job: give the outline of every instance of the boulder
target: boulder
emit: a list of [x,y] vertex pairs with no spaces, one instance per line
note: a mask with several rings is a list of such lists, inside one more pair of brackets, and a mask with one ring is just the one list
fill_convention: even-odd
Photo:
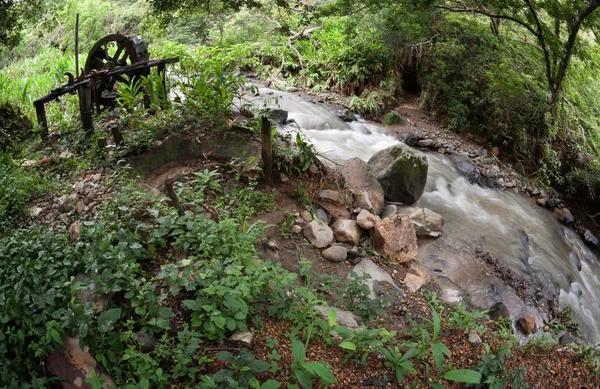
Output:
[[80,200],[77,194],[72,194],[70,195],[61,197],[59,200],[59,205],[61,212],[69,212],[74,209]]
[[500,302],[498,302],[488,309],[488,313],[491,320],[498,320],[502,318],[510,318],[510,312],[504,303]]
[[384,257],[391,257],[394,261],[402,263],[407,262],[416,258],[418,250],[417,239],[413,224],[409,216],[405,215],[396,214],[377,223],[373,231],[372,242],[375,249]]
[[396,213],[410,216],[413,222],[417,236],[420,237],[431,237],[436,238],[441,237],[444,223],[442,216],[426,208],[408,207],[397,207]]
[[583,234],[583,239],[585,243],[595,248],[597,248],[599,242],[597,237],[592,234],[590,230],[586,229]]
[[524,315],[523,317],[519,318],[518,322],[525,334],[531,334],[536,332],[537,328],[536,319],[534,316],[530,315]]
[[368,162],[382,187],[386,198],[391,201],[398,202],[409,205],[414,203],[420,198],[424,191],[427,180],[428,164],[425,154],[419,151],[413,149],[403,144],[399,144],[380,151],[373,155]]
[[377,223],[381,221],[381,217],[374,215],[368,211],[364,209],[357,215],[357,216],[356,220],[358,225],[362,228],[366,230],[370,230],[374,228]]
[[389,217],[397,213],[397,211],[398,207],[395,205],[386,205],[383,210],[381,214],[381,219],[384,219]]
[[339,110],[336,112],[336,116],[340,119],[346,122],[351,122],[357,120],[357,119],[353,112],[348,109],[344,109],[346,110]]
[[426,279],[418,275],[413,274],[411,273],[407,273],[405,277],[404,282],[405,284],[412,293],[414,293],[421,289],[421,287],[425,285],[427,281]]
[[324,223],[328,224],[329,222],[329,216],[325,210],[321,208],[319,208],[315,211],[315,215],[317,218],[318,219]]
[[227,340],[231,343],[238,344],[243,346],[247,348],[251,348],[252,346],[253,336],[251,332],[247,331],[235,331]]
[[402,133],[398,134],[398,139],[405,144],[412,147],[417,145],[419,141],[419,137],[416,134],[412,133]]
[[339,202],[340,198],[340,194],[338,191],[330,190],[327,189],[320,192],[319,198],[325,200],[329,200],[333,202]]
[[322,252],[323,258],[330,262],[336,263],[345,261],[347,257],[348,253],[346,248],[342,246],[332,246]]
[[103,366],[98,363],[94,357],[90,354],[88,346],[80,347],[79,337],[73,337],[67,338],[63,341],[63,352],[51,352],[49,358],[49,369],[52,374],[62,379],[61,384],[63,389],[91,389],[93,385],[86,383],[86,379],[100,376],[103,380],[102,389],[116,388],[116,383]]
[[146,332],[140,331],[135,333],[138,343],[140,344],[141,348],[144,353],[149,353],[153,351],[154,351],[157,341],[151,336]]
[[314,220],[309,223],[303,228],[303,234],[315,247],[319,248],[323,248],[330,244],[333,240],[333,231],[325,224],[319,221]]
[[336,313],[336,321],[341,325],[350,329],[356,329],[360,327],[363,323],[363,319],[352,312],[335,307],[317,305],[313,308],[321,315],[324,320],[328,320],[329,315],[329,311],[333,309]]
[[362,231],[358,224],[355,220],[339,219],[332,226],[333,231],[335,237],[338,242],[351,243],[355,245],[359,244],[362,233]]
[[284,124],[287,122],[288,116],[288,111],[287,111],[280,109],[271,109],[271,116],[272,120],[279,124]]
[[[367,275],[370,277],[364,281],[371,291],[369,298],[374,299],[380,296],[383,286],[386,285],[393,290],[393,294],[397,296],[401,296],[402,292],[395,284],[393,278],[383,269],[375,264],[374,262],[367,258],[363,258],[353,269],[351,272],[359,276]],[[352,273],[349,277],[353,277]]]
[[358,158],[352,158],[345,163],[341,169],[341,173],[345,178],[348,188],[354,195],[358,205],[361,209],[366,209],[370,212],[376,215],[380,214],[384,205],[384,190],[373,172],[372,168],[365,162]]

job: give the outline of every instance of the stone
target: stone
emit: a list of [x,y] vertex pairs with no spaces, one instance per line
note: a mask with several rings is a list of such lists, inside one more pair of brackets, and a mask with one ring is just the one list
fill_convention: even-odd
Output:
[[597,248],[599,242],[597,237],[593,235],[589,229],[586,229],[583,234],[582,236],[585,243],[595,248]]
[[336,112],[336,116],[340,119],[346,122],[350,122],[358,120],[357,119],[353,112],[347,109],[343,110],[339,110]]
[[148,333],[140,331],[135,334],[138,342],[140,344],[141,348],[144,353],[149,353],[153,351],[154,351],[157,341],[151,336]]
[[38,218],[41,214],[43,212],[43,208],[35,206],[31,208],[29,213],[32,218]]
[[55,376],[61,378],[61,384],[63,389],[92,389],[91,384],[86,383],[86,379],[100,376],[103,381],[102,386],[103,389],[116,388],[116,383],[103,366],[97,362],[95,358],[91,355],[88,346],[80,347],[80,342],[79,337],[70,337],[63,340],[63,352],[50,352],[48,364],[50,372]]
[[435,140],[431,139],[424,139],[426,140],[422,140],[418,141],[418,147],[425,148],[430,148],[436,145],[437,142]]
[[575,220],[572,214],[568,208],[564,208],[562,209],[563,219],[563,223],[566,225],[571,225]]
[[491,154],[496,157],[500,154],[500,151],[498,147],[496,146],[492,146],[492,148],[490,150]]
[[496,321],[503,318],[509,318],[511,317],[510,312],[504,303],[500,302],[498,302],[488,309],[488,314],[491,320],[492,320]]
[[580,338],[569,332],[565,332],[559,339],[559,343],[561,346],[565,346],[571,344],[579,344],[583,345],[584,343]]
[[545,207],[546,205],[546,199],[544,198],[537,198],[535,201],[537,205],[541,207]]
[[280,179],[282,183],[285,183],[289,181],[290,179],[285,174],[281,173],[280,175]]
[[421,289],[427,282],[427,280],[421,276],[410,273],[407,273],[405,277],[404,282],[405,284],[412,293],[414,293]]
[[385,219],[397,213],[397,208],[399,208],[395,205],[388,205],[386,206],[385,206],[381,214],[381,219]]
[[330,190],[327,189],[322,191],[319,195],[320,200],[321,199],[328,200],[335,202],[339,202],[340,197],[340,193],[338,191]]
[[279,124],[284,124],[287,122],[288,116],[288,111],[280,109],[271,109],[271,112],[270,112],[272,120]]
[[342,262],[346,260],[347,256],[347,249],[342,246],[332,246],[322,252],[323,258],[330,262],[335,263]]
[[313,219],[312,215],[311,214],[308,210],[303,210],[301,214],[302,219],[307,222],[311,222]]
[[228,341],[235,344],[238,344],[250,349],[252,347],[253,337],[252,333],[248,331],[235,331],[228,339]]
[[328,224],[329,222],[329,217],[326,211],[321,208],[320,208],[315,211],[315,215],[317,218],[318,219],[324,223]]
[[70,242],[72,243],[76,242],[79,238],[80,234],[80,222],[76,221],[70,225],[69,230],[69,234]]
[[393,306],[400,302],[401,302],[403,295],[402,291],[395,286],[395,284],[385,281],[381,281],[375,280],[373,283],[373,292],[376,297],[386,300],[389,304],[389,305]]
[[427,180],[428,164],[425,154],[417,150],[411,148],[403,144],[399,144],[386,149],[381,150],[373,155],[368,162],[380,184],[383,189],[385,196],[389,201],[398,202],[408,205],[412,204],[420,198],[424,191]]
[[330,244],[333,240],[334,235],[332,229],[325,224],[319,221],[314,220],[309,223],[303,228],[303,234],[309,241],[314,246],[318,248],[323,248]]
[[69,212],[73,210],[76,206],[80,200],[78,195],[76,194],[69,194],[71,195],[59,197],[59,207],[62,213],[63,212]]
[[444,220],[442,216],[426,208],[408,207],[397,207],[396,213],[410,216],[415,228],[416,235],[419,237],[430,237],[437,238],[442,235]]
[[64,151],[59,154],[59,159],[63,160],[67,159],[71,159],[74,158],[74,154],[67,151]]
[[402,133],[398,134],[398,139],[405,144],[412,147],[418,144],[419,140],[419,138],[416,134],[412,133]]
[[523,317],[519,318],[518,322],[525,334],[531,334],[536,332],[537,330],[536,318],[534,316],[530,315],[524,315]]
[[357,224],[362,228],[366,230],[371,230],[376,226],[374,225],[381,221],[381,219],[379,216],[374,215],[365,209],[362,209],[356,218]]
[[292,233],[297,234],[301,233],[302,231],[302,227],[299,225],[294,225],[293,227],[292,225],[291,231]]
[[345,310],[335,307],[317,305],[313,308],[321,315],[323,319],[327,321],[329,317],[329,311],[333,309],[336,313],[336,321],[341,325],[350,329],[356,329],[361,327],[363,323],[363,319],[360,317],[349,311]]
[[359,244],[362,235],[362,231],[355,220],[339,219],[332,225],[332,229],[335,237],[338,242],[351,243],[357,245]]
[[384,257],[390,257],[393,261],[401,263],[407,262],[416,258],[418,250],[417,239],[414,227],[411,218],[407,215],[397,214],[383,220],[375,225],[372,236],[372,242],[375,249]]
[[474,330],[470,330],[468,334],[468,340],[470,344],[476,347],[482,344],[482,341],[480,337]]
[[345,163],[341,169],[341,173],[345,178],[348,189],[354,194],[358,207],[367,210],[375,215],[379,215],[383,209],[384,203],[384,192],[371,167],[364,161],[358,158],[352,158]]
[[525,176],[526,174],[524,166],[522,163],[516,163],[514,166],[515,171],[521,176]]
[[[352,272],[359,276],[367,274],[370,278],[366,279],[365,282],[371,291],[370,296],[371,299],[375,299],[378,295],[375,290],[375,283],[385,283],[390,285],[400,296],[402,292],[395,284],[393,278],[384,270],[368,258],[363,258],[358,264],[354,266]],[[353,277],[352,273],[349,277]]]

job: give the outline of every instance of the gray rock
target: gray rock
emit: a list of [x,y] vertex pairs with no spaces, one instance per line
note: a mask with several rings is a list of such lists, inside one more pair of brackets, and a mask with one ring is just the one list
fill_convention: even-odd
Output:
[[565,332],[559,339],[559,343],[561,346],[565,346],[571,344],[579,344],[583,345],[584,343],[580,338],[569,332]]
[[336,321],[341,325],[350,329],[356,329],[360,327],[363,323],[363,319],[360,317],[349,311],[343,310],[339,308],[335,307],[330,307],[326,306],[316,305],[315,310],[321,315],[324,320],[328,320],[329,312],[332,308],[336,313]]
[[583,239],[585,243],[595,248],[597,248],[599,243],[598,238],[591,233],[587,228],[583,234]]
[[413,133],[402,133],[398,134],[398,139],[405,144],[412,147],[417,145],[419,141],[419,139],[417,135]]
[[358,245],[360,241],[362,235],[362,231],[355,220],[339,219],[332,225],[332,229],[335,237],[338,242],[352,243],[353,244]]
[[78,195],[76,194],[71,194],[67,196],[62,196],[59,200],[59,207],[61,211],[66,213],[72,211],[77,205],[80,200]]
[[347,109],[343,110],[340,110],[336,112],[336,116],[340,119],[346,122],[351,122],[357,120],[357,119],[353,112]]
[[400,202],[404,204],[412,204],[420,198],[424,191],[425,185],[427,181],[428,163],[425,154],[417,150],[415,150],[403,144],[399,144],[380,151],[373,155],[368,162],[384,191],[386,199],[396,202]]
[[326,211],[321,208],[320,208],[315,211],[315,215],[317,218],[318,219],[324,223],[327,224],[329,223],[329,217]]
[[431,139],[424,139],[426,140],[421,140],[418,142],[418,146],[422,148],[431,148],[431,147],[436,145],[437,142],[435,140]]
[[285,174],[281,173],[280,175],[280,179],[282,183],[285,183],[289,181],[290,179]]
[[358,225],[362,228],[366,230],[370,230],[374,228],[375,226],[382,219],[378,216],[374,215],[368,211],[364,209],[360,211],[360,212],[357,216],[356,220]]
[[83,193],[85,189],[85,182],[83,181],[76,181],[72,186],[73,191],[79,194]]
[[526,174],[524,166],[522,163],[516,163],[514,166],[515,171],[520,175],[523,176],[527,175]]
[[396,213],[409,215],[413,222],[416,234],[419,237],[430,237],[437,238],[441,236],[442,234],[444,222],[442,216],[426,208],[408,207],[397,207]]
[[347,249],[342,246],[332,246],[322,252],[323,258],[332,263],[337,263],[345,261],[347,257]]
[[367,135],[371,135],[372,134],[370,130],[364,125],[363,124],[359,124],[355,126],[355,131],[356,131],[363,134]]
[[367,258],[363,258],[360,263],[353,268],[352,272],[360,276],[367,274],[371,277],[365,281],[371,292],[370,295],[371,299],[377,298],[378,296],[375,292],[375,282],[386,283],[392,286],[397,292],[402,293],[401,289],[396,286],[392,277],[384,270],[375,264],[374,262]]
[[229,342],[241,345],[247,348],[251,348],[252,347],[253,337],[252,333],[248,331],[236,331],[230,336],[228,340]]
[[292,233],[297,234],[301,233],[302,231],[302,227],[299,225],[294,225],[293,227],[292,225],[291,231]]
[[157,343],[155,339],[148,334],[148,333],[140,331],[135,334],[138,341],[144,353],[149,353],[153,351],[154,351],[156,344]]
[[353,193],[360,208],[365,209],[376,215],[380,214],[384,205],[384,192],[371,167],[365,162],[358,158],[352,158],[343,165],[341,172],[345,179],[349,190]]
[[499,302],[495,304],[490,308],[489,307],[488,313],[490,317],[490,319],[495,320],[497,320],[503,318],[509,318],[511,317],[510,312],[504,303],[500,302]]
[[395,205],[391,205],[391,204],[385,206],[381,214],[381,219],[384,219],[396,214],[397,212],[397,208],[399,208]]
[[288,111],[280,109],[271,109],[271,117],[276,123],[280,124],[284,124],[287,122],[288,116]]
[[315,247],[319,248],[323,248],[330,244],[333,240],[334,235],[332,229],[325,224],[319,221],[314,220],[309,223],[303,228],[303,234]]
[[303,210],[301,214],[302,219],[307,222],[309,222],[313,220],[313,218],[311,214],[308,210]]
[[482,341],[478,334],[473,330],[470,330],[468,334],[468,340],[470,344],[474,346],[478,346],[482,344]]
[[32,218],[36,218],[40,216],[40,215],[43,211],[43,208],[35,206],[30,209],[30,215]]

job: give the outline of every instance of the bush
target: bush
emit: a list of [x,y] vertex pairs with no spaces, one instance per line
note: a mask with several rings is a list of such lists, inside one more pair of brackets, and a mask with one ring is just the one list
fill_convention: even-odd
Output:
[[20,142],[25,140],[31,136],[33,126],[31,122],[22,112],[19,108],[7,102],[0,103],[0,152],[11,150]]

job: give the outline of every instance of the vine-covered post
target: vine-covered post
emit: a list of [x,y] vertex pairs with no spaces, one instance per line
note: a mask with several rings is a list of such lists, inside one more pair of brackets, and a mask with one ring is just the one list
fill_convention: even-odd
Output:
[[272,133],[271,124],[269,118],[263,115],[261,119],[262,123],[261,133],[262,143],[262,155],[264,166],[264,174],[265,182],[269,185],[273,185],[273,165],[272,142]]
[[38,123],[42,138],[45,139],[48,137],[48,126],[45,109],[45,105],[43,101],[36,101],[34,104],[36,112]]
[[80,111],[82,122],[83,127],[90,135],[93,131],[93,119],[92,115],[93,111],[92,90],[91,83],[89,80],[87,82],[80,86],[79,91],[78,89]]

